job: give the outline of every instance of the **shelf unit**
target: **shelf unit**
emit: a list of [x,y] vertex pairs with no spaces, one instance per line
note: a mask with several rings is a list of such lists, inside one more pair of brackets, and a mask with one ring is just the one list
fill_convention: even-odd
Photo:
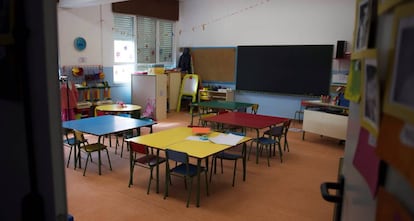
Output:
[[203,90],[199,90],[199,92],[198,101],[217,100],[234,101],[234,92],[233,90],[217,91]]
[[323,103],[318,100],[314,100],[312,101],[303,101],[303,104],[307,107],[304,111],[302,130],[303,128],[303,134],[302,138],[303,140],[306,132],[310,132],[342,140],[346,140],[346,135],[348,123],[348,118],[347,113],[349,108],[328,103]]

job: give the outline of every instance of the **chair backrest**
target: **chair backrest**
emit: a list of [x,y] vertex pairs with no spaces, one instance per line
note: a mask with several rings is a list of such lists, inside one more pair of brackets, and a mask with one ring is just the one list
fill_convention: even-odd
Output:
[[282,135],[283,135],[284,129],[284,125],[278,125],[280,126],[275,126],[270,128],[269,133],[270,136],[279,137]]
[[184,152],[177,151],[169,149],[166,149],[166,158],[170,160],[174,160],[174,161],[186,164],[188,164],[188,154]]
[[286,137],[290,127],[291,123],[292,120],[290,118],[288,121],[284,122],[283,127],[283,135]]
[[258,108],[259,108],[259,104],[253,104],[251,108],[251,113],[253,114],[257,114]]
[[76,142],[84,142],[87,140],[84,138],[84,134],[82,132],[75,130],[74,129],[74,134]]
[[130,142],[130,147],[132,152],[135,152],[143,154],[148,154],[148,149],[145,145],[139,144],[132,142]]

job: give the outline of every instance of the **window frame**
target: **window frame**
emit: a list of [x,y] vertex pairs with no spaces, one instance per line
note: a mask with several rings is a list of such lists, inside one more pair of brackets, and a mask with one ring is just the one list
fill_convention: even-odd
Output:
[[[116,39],[115,34],[113,33],[113,44],[114,49],[113,60],[113,67],[114,71],[113,80],[114,84],[126,84],[130,81],[119,81],[115,73],[115,68],[119,68],[122,65],[134,65],[134,72],[143,71],[147,71],[148,67],[154,64],[163,64],[167,68],[174,68],[176,65],[176,56],[175,58],[176,44],[175,34],[176,26],[176,21],[155,18],[151,17],[136,15],[127,14],[119,13],[114,13],[114,27],[113,32],[115,32],[116,27],[115,26],[115,16],[125,16],[133,18],[133,35],[135,55],[135,62],[115,62],[115,41],[121,39]],[[151,19],[155,20],[155,63],[150,62],[148,63],[138,63],[138,55],[139,57],[138,48],[138,19],[143,18]],[[166,61],[161,62],[160,55],[161,54],[160,49],[161,49],[160,24],[162,22],[168,22],[172,24],[171,42],[171,61]]]

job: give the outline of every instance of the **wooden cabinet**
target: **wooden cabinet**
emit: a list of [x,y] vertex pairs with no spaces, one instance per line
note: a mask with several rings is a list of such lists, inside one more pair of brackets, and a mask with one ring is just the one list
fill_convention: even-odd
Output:
[[141,113],[145,113],[145,109],[148,99],[153,100],[155,105],[154,116],[155,120],[161,120],[167,118],[167,75],[163,74],[151,75],[142,75],[133,74],[131,77],[131,98],[132,104],[140,105],[142,108]]
[[167,86],[168,90],[168,95],[167,93],[168,101],[168,111],[175,110],[177,109],[178,100],[181,84],[181,73],[179,72],[171,72],[167,74],[168,76]]
[[200,90],[199,93],[199,103],[200,101],[213,100],[221,100],[230,101],[234,101],[234,91],[232,90],[215,91],[205,90]]
[[302,126],[303,132],[303,139],[305,132],[310,132],[318,134],[325,136],[336,138],[342,140],[346,140],[347,129],[348,121],[348,116],[343,115],[339,114],[328,113],[323,111],[313,110],[304,110],[303,127]]

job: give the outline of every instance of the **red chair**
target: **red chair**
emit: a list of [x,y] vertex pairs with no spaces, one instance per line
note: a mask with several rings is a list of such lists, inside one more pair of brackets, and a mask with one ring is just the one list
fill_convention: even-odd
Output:
[[[127,142],[129,143],[130,151],[130,176],[128,188],[129,187],[133,184],[133,180],[134,166],[138,166],[149,169],[150,170],[150,174],[149,181],[147,189],[147,194],[149,194],[152,178],[153,180],[153,168],[157,166],[162,163],[166,162],[166,159],[153,154],[151,150],[151,154],[148,147],[143,145],[131,142]],[[158,179],[158,177],[155,178]]]

